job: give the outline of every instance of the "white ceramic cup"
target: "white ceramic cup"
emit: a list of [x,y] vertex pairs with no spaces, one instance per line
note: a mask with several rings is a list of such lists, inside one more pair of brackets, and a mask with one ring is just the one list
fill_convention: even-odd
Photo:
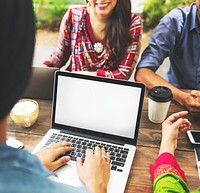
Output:
[[18,101],[13,108],[10,113],[10,115],[13,121],[18,125],[25,128],[27,127],[31,127],[36,121],[38,117],[39,111],[39,107],[38,103],[34,100],[28,99],[22,99]]
[[169,88],[162,86],[157,86],[153,88],[148,92],[148,114],[149,120],[155,123],[162,123],[165,119],[167,115],[171,100],[172,100],[173,96],[171,91]]

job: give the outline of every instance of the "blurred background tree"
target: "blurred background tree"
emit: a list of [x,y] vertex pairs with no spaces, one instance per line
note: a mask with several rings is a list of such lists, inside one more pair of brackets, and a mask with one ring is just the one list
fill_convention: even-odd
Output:
[[141,15],[144,21],[144,29],[147,30],[151,28],[154,28],[159,22],[161,18],[174,8],[179,7],[184,7],[192,3],[192,2],[196,2],[193,0],[145,0],[144,5],[143,11]]
[[62,18],[69,7],[75,5],[85,5],[87,1],[83,0],[33,0],[35,13],[36,19],[36,27],[42,29],[47,29],[53,31],[58,31]]
[[[86,0],[33,0],[34,4],[34,8],[36,17],[36,24],[37,28],[49,30],[54,31],[58,31],[61,20],[67,10],[70,6],[77,5],[86,5]],[[186,6],[193,2],[196,2],[193,0],[131,0],[134,9],[132,9],[137,11],[137,7],[139,8],[140,6],[140,14],[144,21],[144,29],[147,30],[153,28],[158,24],[160,19],[167,13],[174,8],[179,6],[182,7]],[[141,12],[141,7],[143,8]]]

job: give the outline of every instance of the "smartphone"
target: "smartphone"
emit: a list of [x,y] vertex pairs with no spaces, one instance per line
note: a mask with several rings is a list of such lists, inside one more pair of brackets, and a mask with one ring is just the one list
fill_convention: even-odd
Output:
[[187,133],[189,139],[192,144],[200,144],[200,129],[199,131],[197,130],[188,130]]
[[23,149],[24,147],[23,143],[20,141],[14,138],[9,138],[6,140],[6,144],[11,147],[19,149]]
[[200,146],[195,146],[194,151],[195,149],[195,154],[196,158],[198,171],[199,177],[200,180]]

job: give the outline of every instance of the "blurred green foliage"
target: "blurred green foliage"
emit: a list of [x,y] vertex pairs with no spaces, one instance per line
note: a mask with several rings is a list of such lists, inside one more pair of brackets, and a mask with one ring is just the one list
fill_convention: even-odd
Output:
[[58,31],[59,26],[62,18],[69,7],[69,6],[76,5],[85,5],[87,1],[83,0],[33,0],[34,5],[34,9],[36,18],[36,27],[39,28],[43,28],[54,31]]
[[196,1],[192,0],[146,0],[144,4],[144,8],[143,10],[142,17],[144,20],[144,29],[154,28],[159,22],[161,18],[169,12],[174,8],[179,7],[183,7],[188,5]]
[[[36,19],[36,27],[39,28],[44,28],[49,30],[58,31],[59,26],[62,18],[69,7],[69,6],[76,5],[86,5],[86,0],[33,0]],[[144,29],[154,28],[159,22],[159,21],[163,16],[174,8],[180,6],[182,7],[190,4],[196,1],[192,0],[145,0],[144,5],[143,14],[142,12],[142,17],[144,20]]]

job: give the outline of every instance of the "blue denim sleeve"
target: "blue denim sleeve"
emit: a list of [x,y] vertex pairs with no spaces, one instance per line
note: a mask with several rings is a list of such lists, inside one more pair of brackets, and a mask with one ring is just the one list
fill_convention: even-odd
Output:
[[9,147],[5,145],[0,145],[0,193],[89,193],[85,186],[79,187],[78,188],[58,183],[52,180],[53,173],[48,170],[42,166],[40,162],[36,156],[31,154],[24,150],[21,150]]
[[5,170],[2,174],[4,175],[0,175],[0,193],[51,193],[89,193],[89,191],[84,186],[79,188],[70,186],[55,182],[51,180],[50,180],[46,177],[32,173],[25,169],[20,168],[21,171],[14,171],[8,170],[6,173]]
[[162,19],[156,28],[151,37],[148,46],[143,53],[139,62],[137,66],[137,68],[141,68],[146,67],[150,68],[154,71],[156,71],[163,62],[165,58],[169,56],[169,54],[173,51],[176,41],[176,39],[179,33],[179,21],[171,15],[173,14],[171,13],[162,18]]
[[84,186],[76,188],[78,187],[75,187],[71,186],[62,184],[56,183],[56,186],[58,186],[53,189],[49,190],[49,192],[47,193],[58,193],[56,192],[63,193],[92,193]]

